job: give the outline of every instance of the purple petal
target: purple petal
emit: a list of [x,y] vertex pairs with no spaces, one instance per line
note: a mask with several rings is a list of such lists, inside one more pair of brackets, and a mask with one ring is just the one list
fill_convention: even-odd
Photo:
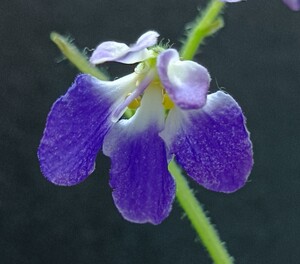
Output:
[[144,60],[152,56],[150,51],[146,48],[156,44],[159,33],[152,31],[148,31],[139,38],[136,43],[128,47],[126,44],[117,42],[111,41],[104,42],[99,45],[93,53],[89,61],[94,64],[100,64],[109,61],[122,62],[120,63],[131,64],[136,63]]
[[283,0],[283,1],[291,10],[295,11],[299,11],[300,9],[300,0]]
[[[102,145],[105,134],[113,124],[110,117],[116,105],[129,92],[125,89],[129,83],[134,81],[134,75],[130,75],[113,82],[107,82],[101,81],[89,75],[80,75],[64,96],[60,97],[53,105],[48,117],[46,127],[38,150],[38,154],[41,170],[45,177],[50,181],[55,184],[68,186],[77,184],[84,180],[88,175],[92,173],[95,167],[95,159],[98,152]],[[124,84],[125,88],[119,88]]]
[[162,97],[160,89],[152,87],[147,89],[143,97],[141,106],[133,117],[128,120],[121,120],[111,129],[105,138],[103,148],[103,153],[111,158],[110,183],[113,190],[113,197],[115,204],[123,217],[129,221],[137,223],[146,223],[159,224],[169,215],[174,198],[175,192],[175,183],[167,168],[167,163],[164,143],[158,134],[163,128],[164,124],[164,115],[161,103]]
[[201,110],[183,111],[177,108],[171,110],[166,121],[166,128],[161,134],[169,149],[170,153],[175,154],[176,161],[186,170],[187,174],[200,184],[206,188],[215,191],[228,193],[235,191],[240,188],[245,184],[253,165],[252,152],[252,146],[248,132],[245,126],[245,119],[241,109],[235,100],[229,95],[220,91],[213,94],[209,95],[206,105]]
[[115,61],[119,58],[123,56],[127,53],[128,53],[130,48],[126,45],[127,44],[112,41],[108,41],[100,44],[95,50],[92,55],[90,59],[90,62],[94,64],[100,64],[109,61]]
[[153,46],[157,43],[157,39],[159,36],[159,34],[157,32],[153,31],[149,31],[141,35],[141,36],[137,41],[137,42],[130,47],[130,48],[132,52],[141,50],[145,48],[147,48]]
[[160,54],[157,61],[157,65],[159,76],[163,85],[171,99],[174,103],[182,109],[197,109],[202,107],[206,102],[207,91],[208,91],[210,80],[210,76],[206,68],[192,61],[180,61],[179,56],[176,50],[172,49],[168,49]]

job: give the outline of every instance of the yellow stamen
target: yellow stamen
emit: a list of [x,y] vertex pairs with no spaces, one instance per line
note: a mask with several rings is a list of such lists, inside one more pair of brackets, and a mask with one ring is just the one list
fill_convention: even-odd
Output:
[[162,105],[163,103],[164,108],[168,110],[173,108],[174,106],[174,102],[169,98],[170,97],[166,94],[163,95],[163,100]]
[[136,110],[140,105],[141,98],[139,97],[137,98],[135,98],[128,106],[129,110],[130,109]]

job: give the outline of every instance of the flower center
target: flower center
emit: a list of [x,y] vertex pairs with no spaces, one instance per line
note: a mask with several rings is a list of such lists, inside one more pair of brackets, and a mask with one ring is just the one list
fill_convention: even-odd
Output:
[[[148,86],[152,84],[156,84],[154,85],[157,86],[161,87],[161,90],[163,95],[163,99],[162,104],[165,109],[168,110],[172,109],[175,105],[166,92],[161,82],[158,74],[156,68],[157,57],[160,52],[164,50],[161,46],[157,46],[152,49],[153,53],[153,57],[150,58],[138,64],[134,71],[136,71],[134,72],[140,76],[140,77],[137,82],[136,86],[138,87],[140,84],[149,73],[151,71],[153,72],[152,79]],[[139,96],[135,98],[128,104],[128,108],[132,110],[136,110],[140,105],[141,100],[143,95],[139,95]],[[127,97],[131,97],[134,92],[129,94],[128,95]]]

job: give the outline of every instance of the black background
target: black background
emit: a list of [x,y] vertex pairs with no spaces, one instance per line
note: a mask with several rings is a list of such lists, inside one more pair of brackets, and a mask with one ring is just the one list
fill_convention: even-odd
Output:
[[[77,73],[76,69],[66,61],[62,61],[59,51],[49,39],[49,33],[54,30],[72,37],[80,48],[94,48],[100,41],[111,40],[133,43],[139,35],[150,29],[157,30],[163,38],[168,39],[178,48],[185,24],[193,20],[197,12],[196,6],[204,6],[205,1],[195,0],[127,0],[1,0],[0,7],[0,219],[0,263],[107,263],[111,264],[162,263],[211,263],[190,225],[175,201],[171,216],[159,226],[132,224],[122,219],[113,203],[108,183],[109,160],[100,154],[97,160],[97,169],[83,184],[70,188],[57,187],[46,181],[40,173],[36,152],[48,112],[53,102],[67,90]],[[216,225],[231,254],[235,257],[237,263],[299,263],[300,222],[299,197],[300,180],[299,147],[300,122],[299,118],[300,80],[300,13],[290,11],[281,1],[250,0],[246,2],[228,5],[225,16],[226,27],[214,37],[209,39],[196,59],[208,68],[212,77],[211,92],[222,86],[240,103],[247,118],[254,146],[255,164],[249,183],[238,192],[228,195],[210,192],[191,182],[199,199]],[[121,68],[113,68],[114,76],[120,77],[132,69],[125,66]]]

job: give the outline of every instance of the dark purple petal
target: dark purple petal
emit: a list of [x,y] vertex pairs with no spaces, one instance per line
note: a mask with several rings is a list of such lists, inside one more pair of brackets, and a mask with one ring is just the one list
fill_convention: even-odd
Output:
[[117,42],[111,41],[104,42],[99,45],[93,53],[89,61],[94,64],[100,64],[109,61],[113,61],[122,63],[127,64],[131,64],[139,62],[144,60],[152,56],[151,52],[147,48],[156,44],[159,33],[152,31],[148,31],[139,38],[136,43],[128,47],[126,44]]
[[206,188],[215,191],[228,193],[235,191],[240,188],[245,184],[253,165],[252,152],[252,146],[248,132],[245,126],[245,118],[240,107],[234,99],[229,95],[220,91],[208,96],[206,105],[201,110],[183,111],[177,108],[171,110],[166,121],[166,128],[161,134],[166,143],[171,154],[175,154],[176,161],[186,170],[187,174],[200,184]]
[[210,76],[206,68],[205,68],[199,64],[192,61],[180,61],[178,52],[173,49],[169,49],[159,54],[157,61],[157,67],[160,79],[163,85],[171,99],[174,103],[182,109],[199,109],[205,104],[210,81]]
[[299,11],[300,9],[300,0],[283,0],[283,1],[288,7],[294,11]]
[[116,105],[123,96],[123,100],[127,92],[125,88],[120,89],[120,83],[123,83],[126,87],[134,77],[130,75],[113,82],[107,82],[101,81],[89,75],[80,75],[76,79],[65,95],[59,98],[53,105],[48,117],[46,127],[38,150],[38,154],[41,170],[45,177],[50,181],[55,184],[68,186],[77,184],[85,179],[88,175],[92,173],[95,167],[95,159],[98,152],[102,145],[104,136],[112,125],[111,116],[112,112]]
[[164,115],[161,103],[162,98],[160,89],[152,87],[147,89],[145,94],[142,100],[142,104],[134,116],[128,120],[121,120],[109,131],[105,138],[103,148],[103,153],[111,158],[110,185],[113,190],[113,197],[115,204],[123,217],[129,221],[137,223],[146,223],[159,224],[169,215],[174,197],[175,193],[175,183],[167,168],[167,163],[164,143],[158,134],[163,128],[164,124]]

